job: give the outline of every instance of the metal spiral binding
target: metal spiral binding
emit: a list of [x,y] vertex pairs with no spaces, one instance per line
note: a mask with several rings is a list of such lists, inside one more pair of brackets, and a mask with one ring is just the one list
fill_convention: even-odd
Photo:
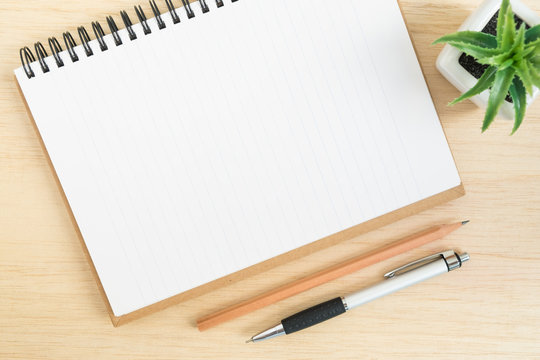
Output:
[[60,67],[64,66],[64,63],[59,54],[62,50],[61,46],[58,41],[55,37],[50,37],[48,40],[49,46],[54,57],[58,67]]
[[210,9],[209,9],[208,5],[207,5],[205,0],[199,0],[201,7],[203,13],[205,13],[209,12]]
[[127,31],[131,41],[137,39],[137,37],[132,27],[133,24],[132,23],[126,11],[122,10],[121,13],[120,13]]
[[182,0],[182,1],[184,8],[186,11],[188,18],[189,19],[193,18],[195,15],[188,0]]
[[79,58],[74,49],[76,45],[76,43],[72,36],[69,32],[64,32],[63,35],[65,45],[72,60],[72,62],[75,62],[79,60]]
[[161,15],[160,11],[155,2],[155,0],[150,0],[149,2],[153,13],[158,25],[158,27],[160,30],[166,27],[166,26],[161,16]]
[[[30,63],[31,63],[35,61],[35,57],[27,46],[26,46],[20,49],[20,57],[23,68],[28,78],[31,78],[35,76],[35,75],[30,65]],[[23,56],[24,53],[24,58]]]
[[[36,62],[36,58],[29,47],[25,46],[19,50],[21,63],[24,71],[29,79],[36,76],[32,68],[31,64]],[[47,52],[41,42],[36,42],[34,46],[38,62],[44,74],[50,71],[50,67],[45,60],[48,56]],[[63,39],[68,53],[72,62],[76,62],[80,59],[75,50],[77,44],[72,35],[68,32],[63,32]],[[63,50],[58,40],[54,37],[48,38],[48,44],[57,66],[60,67],[64,66],[64,62],[60,55]],[[87,57],[91,57],[94,53],[90,45],[91,39],[85,27],[81,26],[77,28],[81,44]],[[107,44],[104,39],[105,33],[100,23],[96,21],[92,23],[92,28],[96,39],[102,52],[108,50]],[[112,16],[108,16],[106,20],[116,46],[119,46],[123,44],[118,28]],[[151,29],[148,23],[147,18],[141,6],[134,6],[135,12],[139,20],[145,36],[151,33]],[[130,40],[134,40],[138,37],[133,29],[133,24],[129,16],[126,11],[121,11],[120,14]],[[155,0],[149,0],[150,5],[159,29],[165,29],[166,25],[161,12]],[[164,0],[172,20],[173,24],[178,24],[181,20],[173,4],[172,0]],[[195,13],[192,8],[189,0],[181,0],[185,10],[188,19],[195,17]],[[198,0],[203,14],[211,11],[206,0]],[[224,6],[223,0],[215,0],[216,4],[218,8]],[[231,0],[232,3],[238,0]]]
[[93,52],[89,44],[90,40],[90,38],[86,30],[83,26],[79,26],[81,27],[78,27],[78,31],[81,42],[85,50],[87,57],[93,56]]
[[38,58],[38,60],[43,71],[45,73],[49,72],[49,68],[44,59],[48,56],[48,55],[42,43],[37,41],[34,45],[35,50]]
[[118,33],[118,29],[119,30],[112,16],[108,16],[106,19],[110,30],[116,45],[117,46],[122,45],[122,41]]
[[103,29],[100,24],[99,22],[95,21],[96,22],[92,22],[92,27],[95,35],[100,47],[101,51],[105,51],[108,50],[108,46],[104,40],[104,36],[105,36]]
[[[167,6],[172,18],[173,24],[176,24],[180,22],[180,19],[172,3],[172,0],[165,0]],[[222,0],[218,0],[220,1]]]
[[140,5],[137,7],[138,6],[134,6],[135,11],[138,18],[143,29],[144,34],[147,35],[151,33],[151,30],[147,22],[147,19],[145,14]]

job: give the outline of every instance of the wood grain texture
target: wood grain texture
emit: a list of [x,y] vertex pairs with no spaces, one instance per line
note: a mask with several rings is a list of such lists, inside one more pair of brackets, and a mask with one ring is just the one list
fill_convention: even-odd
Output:
[[[482,111],[470,103],[445,107],[458,93],[436,70],[434,64],[440,48],[428,45],[440,35],[455,30],[481,0],[403,0],[402,5],[418,54],[467,192],[465,197],[319,252],[117,328],[113,328],[56,185],[13,80],[12,70],[19,65],[18,48],[85,25],[136,5],[130,0],[15,1],[5,0],[0,3],[0,171],[0,359],[147,359],[270,359],[430,358],[475,358],[480,359],[539,358],[540,350],[540,240],[540,103],[533,104],[519,132],[510,138],[511,123],[499,120],[484,134],[480,134]],[[471,253],[471,261],[462,269],[377,301],[330,322],[272,342],[245,345],[244,340],[277,320],[317,301],[344,294],[379,281],[384,272],[407,261],[446,248],[457,248]],[[195,321],[201,316],[341,260],[434,224],[459,220],[464,217],[471,218],[471,224],[442,240],[329,283],[203,333],[196,330]],[[540,13],[540,3],[534,0],[523,1]]]

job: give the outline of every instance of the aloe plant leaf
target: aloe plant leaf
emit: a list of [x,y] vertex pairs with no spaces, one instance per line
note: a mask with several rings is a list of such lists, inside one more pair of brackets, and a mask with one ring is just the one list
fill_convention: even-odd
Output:
[[509,59],[504,62],[498,67],[499,71],[501,71],[513,65],[514,64],[514,60],[513,59]]
[[[481,58],[477,58],[477,60],[480,64],[491,65],[495,65],[500,67],[504,64],[510,59],[514,60],[519,60],[523,58],[524,48],[525,47],[524,40],[524,34],[525,28],[523,25],[518,32],[518,34],[515,38],[511,48],[503,52],[493,56]],[[513,64],[506,64],[507,67]],[[504,67],[500,69],[501,71]]]
[[483,92],[491,87],[494,81],[497,70],[496,66],[492,66],[488,68],[473,87],[456,99],[449,103],[449,105],[454,105],[460,102],[470,98]]
[[527,44],[534,42],[540,39],[540,24],[539,24],[527,30],[525,34],[525,40]]
[[506,18],[506,13],[507,13],[510,6],[510,1],[508,0],[503,0],[501,4],[497,21],[497,42],[500,43],[502,42],[503,34],[505,26]]
[[498,44],[497,43],[497,38],[493,35],[475,31],[462,31],[443,36],[432,43],[434,44],[456,42],[465,45],[469,45],[492,49],[496,49]]
[[528,66],[529,72],[529,73],[531,76],[531,80],[534,86],[535,86],[540,89],[540,67],[536,66],[533,65],[535,64],[530,63],[526,63],[526,66]]
[[534,46],[530,46],[526,45],[525,49],[522,55],[523,55],[523,58],[526,58],[533,54],[536,49],[536,47]]
[[478,57],[476,58],[477,62],[481,64],[488,65],[500,66],[509,59],[511,59],[511,55],[513,55],[513,50],[511,49],[503,53],[496,54],[496,55],[479,58]]
[[482,127],[482,132],[484,132],[491,124],[494,120],[497,114],[507,95],[509,88],[512,83],[515,73],[515,69],[511,67],[502,71],[498,71],[495,76],[495,78],[490,94],[484,120]]
[[459,50],[473,57],[478,60],[489,58],[493,58],[501,54],[500,49],[488,49],[477,46],[456,42],[448,42],[448,43]]
[[[537,56],[539,56],[540,58],[540,43],[535,45],[534,44],[534,49],[531,55],[532,57]],[[528,46],[532,46],[530,43]]]
[[514,58],[517,60],[518,59],[522,59],[524,55],[525,47],[525,24],[523,23],[520,27],[515,38],[512,48],[515,54]]
[[533,89],[533,82],[529,66],[528,67],[525,61],[520,61],[516,63],[513,66],[515,70],[518,77],[520,78],[528,93],[532,95]]
[[534,40],[527,43],[526,41],[526,47],[527,49],[531,48],[535,48],[539,46],[537,45],[540,45],[540,38],[538,38]]
[[531,68],[534,68],[540,70],[540,46],[537,46],[532,53],[527,56],[526,60],[529,64]]
[[509,89],[513,101],[515,113],[515,120],[513,128],[511,134],[512,135],[518,130],[524,119],[527,106],[527,101],[526,90],[523,84],[520,79],[514,77],[512,84]]
[[501,50],[497,48],[497,44],[496,37],[492,35],[479,32],[469,31],[462,31],[446,35],[436,40],[433,44],[447,43],[461,51],[478,59],[488,57],[492,57],[501,53]]
[[514,15],[509,0],[503,0],[500,11],[499,16],[497,28],[497,39],[500,46],[502,50],[506,51],[510,49],[514,43],[515,35],[515,26]]

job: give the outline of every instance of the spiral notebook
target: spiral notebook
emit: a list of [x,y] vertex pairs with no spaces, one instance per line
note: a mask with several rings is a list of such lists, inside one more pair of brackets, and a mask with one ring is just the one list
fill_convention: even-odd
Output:
[[464,194],[461,182],[396,0],[247,0],[216,2],[202,0],[194,3],[150,2],[153,7],[111,17],[75,32],[21,49],[22,66],[14,72],[64,196],[114,323],[119,324],[359,234]]

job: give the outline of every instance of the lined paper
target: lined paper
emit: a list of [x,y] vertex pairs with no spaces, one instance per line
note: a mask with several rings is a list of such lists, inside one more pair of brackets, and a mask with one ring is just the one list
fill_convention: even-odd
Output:
[[201,13],[198,3],[192,4],[196,17],[188,20],[183,9],[177,10],[182,22],[174,25],[166,12],[162,16],[167,28],[159,30],[154,19],[148,20],[152,33],[145,36],[139,23],[133,27],[138,39],[131,42],[125,30],[119,30],[124,44],[116,47],[110,34],[104,38],[110,50],[102,52],[95,40],[90,43],[95,55],[87,58],[81,46],[74,48],[81,60],[72,64],[66,51],[60,54],[66,65],[58,69],[52,57],[45,60],[52,71],[43,74],[37,62],[31,65],[37,77],[28,80],[21,67],[15,72],[69,202],[115,315],[128,313],[459,185],[460,180],[396,1],[338,0],[241,0],[218,9],[209,1],[210,13]]

